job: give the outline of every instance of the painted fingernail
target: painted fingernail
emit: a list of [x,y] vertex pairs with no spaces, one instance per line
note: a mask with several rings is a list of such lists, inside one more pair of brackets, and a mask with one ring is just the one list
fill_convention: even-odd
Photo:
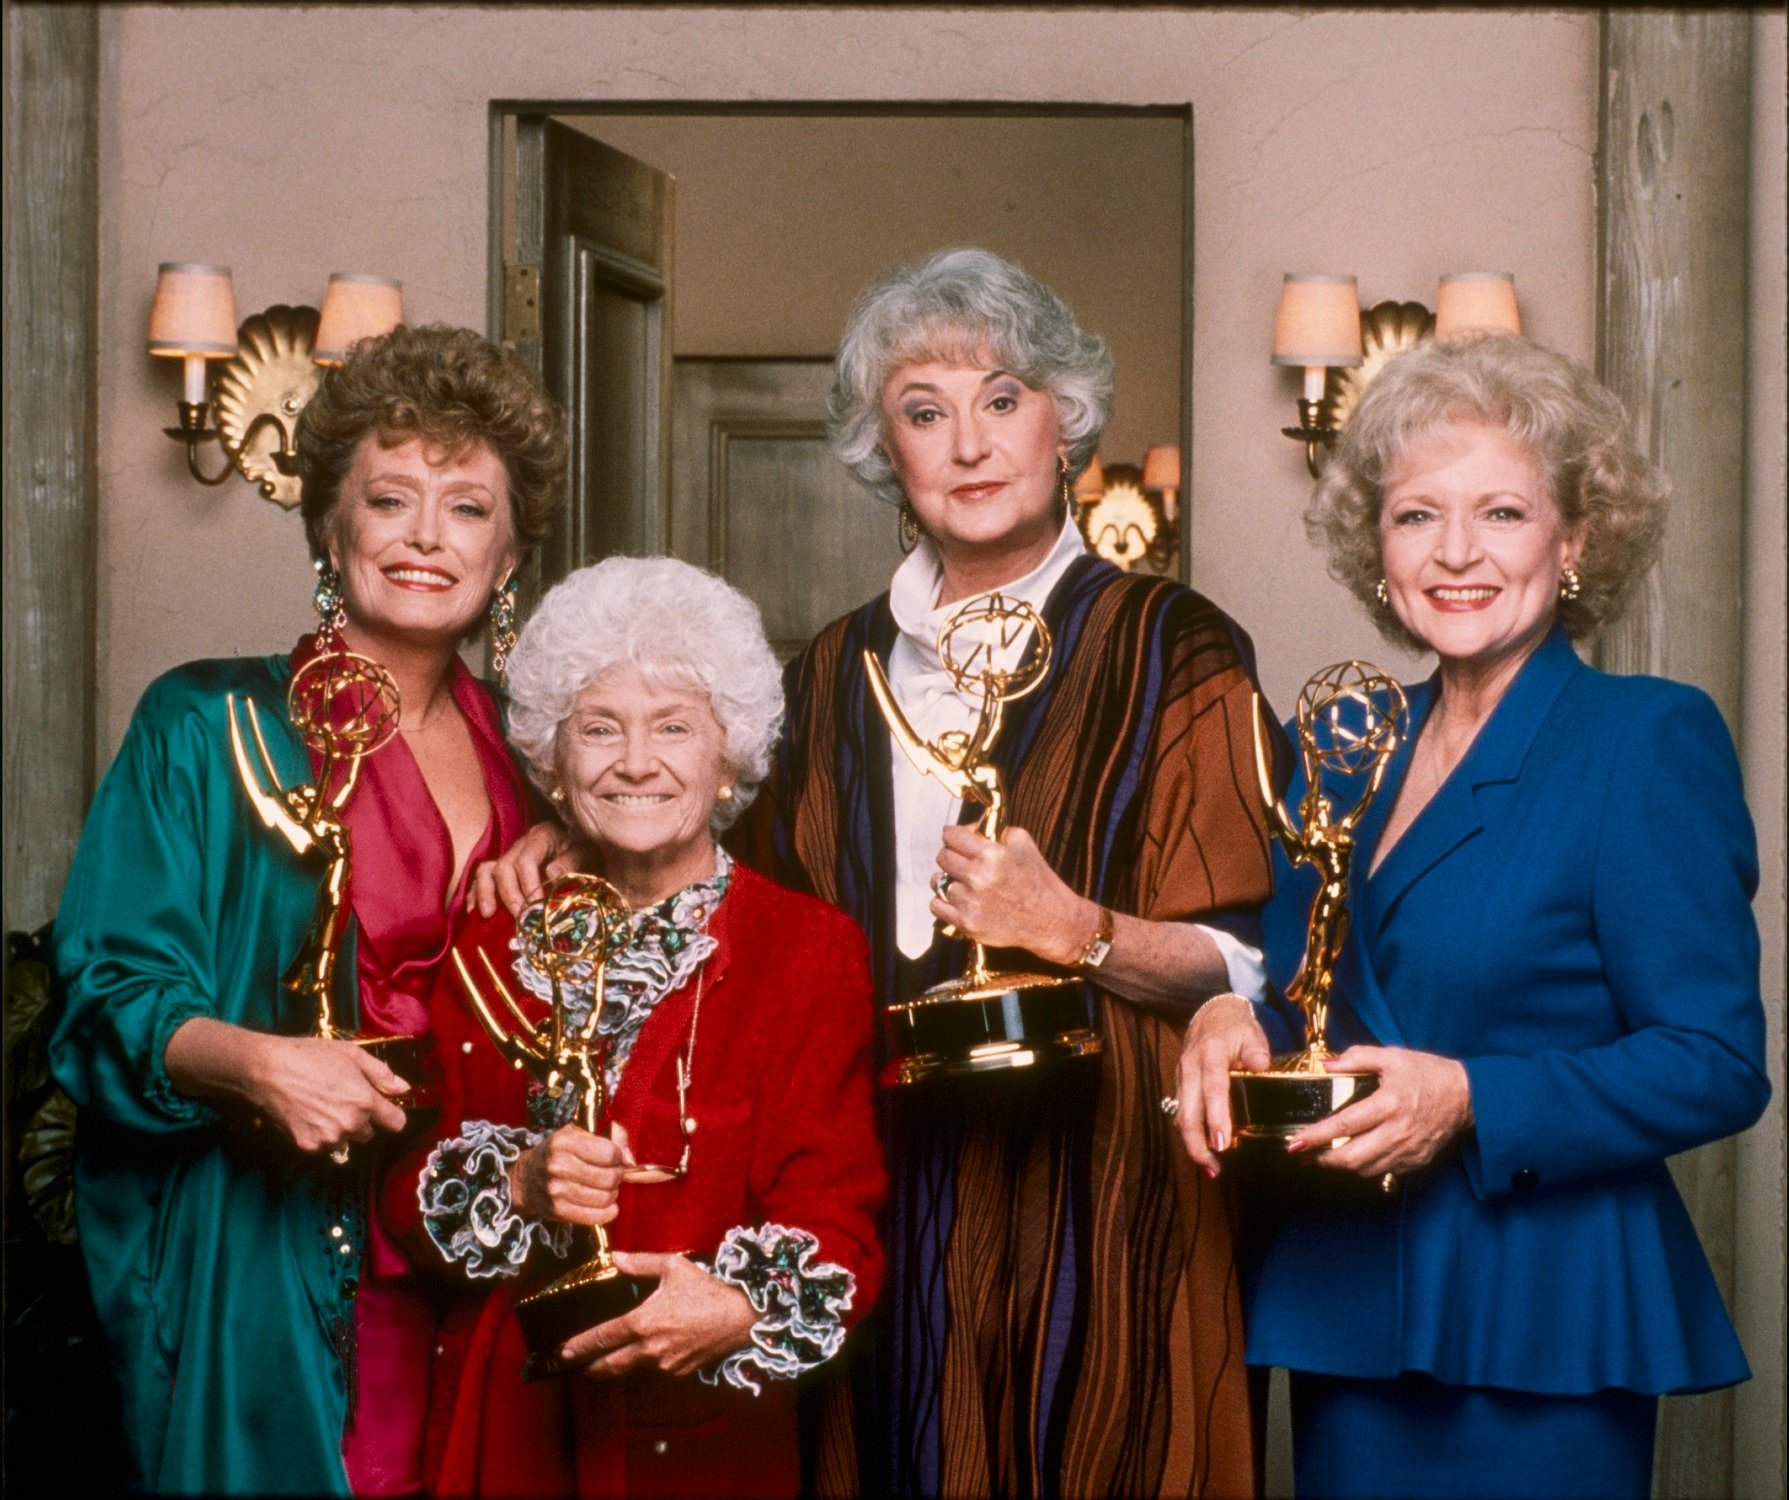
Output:
[[1302,1139],[1294,1138],[1288,1141],[1286,1148],[1288,1154],[1296,1154],[1306,1149],[1306,1144]]
[[1215,1180],[1219,1174],[1219,1169],[1214,1165],[1209,1165],[1204,1168],[1208,1179]]
[[1220,1129],[1215,1134],[1214,1144],[1217,1151],[1221,1153],[1227,1149],[1229,1142],[1226,1133]]

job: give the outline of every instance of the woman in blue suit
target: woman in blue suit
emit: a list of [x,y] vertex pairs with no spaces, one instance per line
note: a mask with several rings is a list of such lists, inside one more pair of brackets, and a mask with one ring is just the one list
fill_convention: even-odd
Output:
[[[1665,1158],[1753,1123],[1768,1099],[1755,920],[1756,851],[1730,736],[1703,692],[1657,678],[1609,676],[1581,664],[1569,641],[1612,619],[1658,550],[1666,483],[1628,440],[1621,406],[1578,364],[1523,338],[1485,336],[1422,346],[1386,366],[1347,425],[1306,520],[1338,578],[1364,601],[1390,639],[1436,652],[1437,673],[1409,691],[1409,728],[1358,831],[1348,937],[1331,1008],[1332,1067],[1376,1073],[1378,1091],[1291,1139],[1315,1171],[1401,1180],[1400,1194],[1295,1192],[1272,1214],[1248,1267],[1248,1362],[1289,1369],[1298,1496],[1648,1496],[1658,1395],[1709,1390],[1747,1379],[1749,1370]],[[1227,1074],[1299,1045],[1296,1016],[1226,996],[1207,1003],[1190,1027],[1181,1064],[1179,1125],[1191,1156],[1214,1177],[1232,1137]],[[1269,978],[1282,989],[1300,963],[1314,883],[1280,859],[1266,929]],[[1359,779],[1338,774],[1325,788],[1338,812],[1360,800]]]

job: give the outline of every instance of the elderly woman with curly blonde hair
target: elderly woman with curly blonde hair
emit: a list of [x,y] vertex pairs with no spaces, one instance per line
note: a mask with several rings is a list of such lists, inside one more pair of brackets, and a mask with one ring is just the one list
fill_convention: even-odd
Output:
[[[1700,690],[1655,678],[1608,676],[1581,663],[1571,643],[1614,617],[1658,552],[1666,484],[1629,441],[1622,408],[1579,364],[1523,338],[1485,336],[1409,351],[1385,367],[1346,428],[1306,519],[1344,581],[1392,639],[1435,652],[1437,673],[1409,691],[1410,727],[1358,832],[1350,931],[1331,1008],[1332,1066],[1377,1074],[1376,1092],[1294,1135],[1289,1148],[1320,1173],[1267,1225],[1248,1269],[1248,1361],[1290,1369],[1297,1493],[1309,1496],[1647,1496],[1658,1395],[1729,1386],[1749,1372],[1665,1158],[1750,1125],[1768,1099],[1753,895],[1758,865],[1734,750],[1718,711]],[[1215,1172],[1231,1138],[1227,1072],[1294,1045],[1284,1010],[1227,998],[1196,1016],[1181,1059],[1180,1126],[1192,1158]],[[1300,959],[1312,883],[1281,864],[1265,924],[1270,985],[1284,987]],[[1403,1193],[1334,1196],[1314,1186],[1399,1177]],[[1323,773],[1339,806],[1359,800],[1358,776]]]

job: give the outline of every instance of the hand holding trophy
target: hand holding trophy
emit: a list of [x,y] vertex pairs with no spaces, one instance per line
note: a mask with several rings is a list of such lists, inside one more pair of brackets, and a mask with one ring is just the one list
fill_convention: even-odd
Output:
[[[1232,1073],[1231,1095],[1238,1140],[1266,1142],[1283,1151],[1286,1140],[1300,1128],[1372,1092],[1378,1081],[1372,1073],[1329,1071],[1327,1034],[1330,993],[1348,931],[1350,879],[1356,827],[1376,796],[1402,735],[1408,708],[1398,683],[1364,662],[1350,661],[1325,668],[1308,681],[1297,700],[1296,725],[1305,788],[1296,824],[1273,788],[1258,696],[1255,701],[1254,746],[1258,782],[1271,829],[1293,866],[1314,865],[1321,880],[1310,914],[1303,962],[1285,993],[1304,1015],[1304,1049],[1275,1059],[1266,1071]],[[1365,778],[1355,805],[1339,816],[1321,786],[1323,771]]]
[[[549,881],[538,904],[525,911],[519,930],[526,958],[549,980],[552,998],[547,1016],[536,1022],[523,1010],[487,955],[480,951],[489,982],[516,1025],[502,1022],[457,951],[452,958],[471,1008],[503,1057],[534,1076],[551,1100],[569,1101],[574,1122],[593,1135],[603,1131],[607,1106],[606,1047],[597,1035],[607,961],[631,940],[628,906],[614,886],[592,874],[567,874]],[[535,1381],[559,1373],[559,1349],[574,1335],[625,1313],[651,1291],[652,1279],[625,1276],[615,1264],[605,1229],[592,1226],[593,1250],[587,1261],[517,1303],[517,1316],[529,1353],[522,1378]],[[581,1007],[565,985],[580,969],[589,986],[589,1004]],[[662,1181],[680,1174],[681,1169],[654,1169],[627,1174],[630,1180]],[[687,1067],[680,1070],[680,1098],[687,1081]],[[685,1117],[685,1140],[694,1124]]]
[[387,744],[398,731],[400,694],[390,674],[373,659],[338,649],[314,657],[295,673],[287,693],[288,716],[310,750],[321,759],[315,782],[282,789],[252,699],[242,700],[261,770],[250,760],[233,693],[225,697],[232,751],[241,784],[264,825],[281,835],[300,858],[322,859],[324,870],[307,936],[281,978],[282,987],[295,996],[313,1018],[312,1036],[351,1041],[368,1049],[411,1082],[416,1082],[420,1058],[417,1037],[364,1037],[344,1031],[335,1022],[335,969],[347,918],[351,864],[350,833],[340,817],[355,788],[362,760]]
[[[1088,1024],[1077,980],[1071,976],[989,971],[982,943],[971,940],[967,973],[886,1010],[895,1081],[906,1085],[937,1076],[956,1076],[1031,1065],[1050,1059],[1098,1054],[1104,1045]],[[984,809],[976,828],[982,838],[998,841],[1004,829],[1005,801],[1001,774],[990,758],[1007,706],[1035,690],[1046,676],[1052,655],[1052,638],[1038,611],[1021,601],[996,593],[973,601],[953,615],[940,633],[936,650],[957,691],[980,704],[972,730],[952,731],[929,743],[912,730],[873,651],[864,652],[865,667],[873,696],[895,740],[913,767]]]

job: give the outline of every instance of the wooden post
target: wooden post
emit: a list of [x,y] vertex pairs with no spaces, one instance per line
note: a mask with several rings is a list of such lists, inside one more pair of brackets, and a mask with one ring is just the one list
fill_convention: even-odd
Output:
[[[1662,556],[1629,613],[1597,641],[1597,660],[1606,670],[1654,673],[1693,683],[1709,691],[1738,737],[1743,676],[1744,515],[1749,161],[1750,19],[1745,12],[1607,10],[1602,21],[1599,373],[1633,416],[1638,441],[1673,479],[1675,492]],[[1731,1392],[1663,1403],[1654,1495],[1703,1500],[1732,1495],[1733,1425]],[[1727,1140],[1675,1159],[1671,1165],[1729,1303],[1734,1289],[1734,1143]]]
[[93,780],[95,675],[96,383],[99,9],[95,6],[7,5],[5,16],[5,303],[6,313],[4,455],[4,922],[6,929],[35,928],[54,914],[85,814]]

